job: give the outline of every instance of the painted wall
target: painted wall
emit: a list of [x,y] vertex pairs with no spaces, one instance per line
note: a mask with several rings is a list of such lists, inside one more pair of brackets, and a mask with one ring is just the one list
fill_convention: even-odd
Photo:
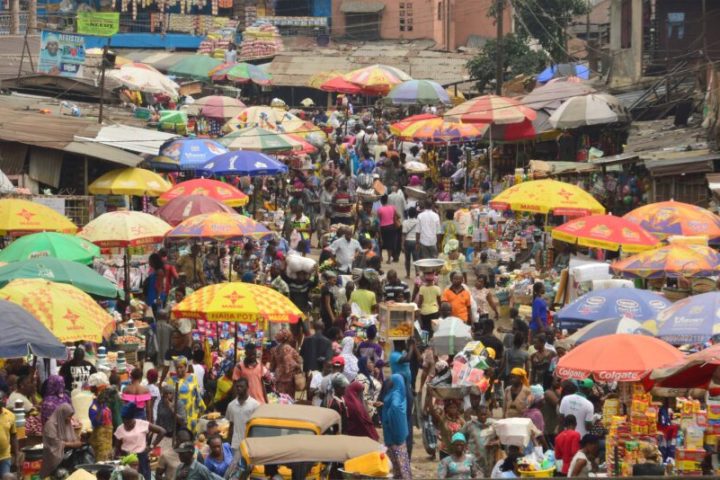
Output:
[[[433,39],[441,49],[454,50],[466,44],[470,35],[479,35],[485,37],[495,37],[496,29],[493,18],[488,17],[487,13],[494,0],[384,0],[385,8],[380,14],[380,38],[390,40]],[[332,15],[332,35],[342,37],[345,33],[345,15],[340,11],[342,0],[333,2]],[[510,33],[512,22],[510,13],[506,8],[505,17],[505,31]],[[445,29],[447,16],[449,20],[449,36]]]

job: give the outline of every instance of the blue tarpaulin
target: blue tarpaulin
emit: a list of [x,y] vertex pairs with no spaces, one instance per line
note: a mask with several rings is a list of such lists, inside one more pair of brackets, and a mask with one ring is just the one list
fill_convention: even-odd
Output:
[[577,76],[578,77],[587,80],[590,74],[590,71],[588,66],[581,64],[571,64],[567,63],[563,64],[556,64],[548,67],[537,75],[537,83],[545,83],[554,78],[559,77]]
[[4,300],[0,300],[0,317],[2,321],[2,334],[0,338],[0,358],[19,358],[32,354],[44,358],[56,358],[61,359],[66,357],[66,348],[42,323],[26,310],[14,303]]

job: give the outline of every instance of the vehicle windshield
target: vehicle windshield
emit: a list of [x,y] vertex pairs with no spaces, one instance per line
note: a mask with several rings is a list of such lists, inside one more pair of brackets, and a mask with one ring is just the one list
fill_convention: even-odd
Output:
[[290,435],[316,435],[313,431],[306,429],[281,427],[275,426],[263,426],[258,425],[251,427],[248,436],[252,438],[265,437],[270,437]]

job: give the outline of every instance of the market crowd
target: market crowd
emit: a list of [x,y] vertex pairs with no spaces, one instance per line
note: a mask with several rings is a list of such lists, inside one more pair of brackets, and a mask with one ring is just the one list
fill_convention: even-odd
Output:
[[[522,457],[535,450],[554,450],[558,476],[587,477],[604,461],[605,426],[601,420],[602,402],[612,391],[589,380],[563,383],[553,375],[558,361],[569,349],[553,328],[544,282],[533,284],[530,314],[524,318],[516,307],[509,310],[510,321],[500,325],[501,310],[495,289],[501,274],[492,244],[500,236],[511,240],[528,233],[528,244],[512,253],[541,269],[564,268],[565,254],[548,259],[534,219],[497,222],[500,215],[487,207],[491,188],[481,161],[454,147],[439,150],[393,140],[384,121],[374,121],[369,115],[332,133],[328,147],[312,161],[292,170],[287,190],[274,199],[274,188],[261,188],[261,198],[285,211],[278,237],[232,245],[192,245],[182,251],[160,249],[149,256],[149,273],[132,308],[147,326],[145,356],[126,368],[109,368],[100,361],[108,353],[90,344],[76,344],[71,357],[60,365],[50,362],[5,361],[0,388],[5,405],[0,414],[0,474],[20,468],[19,459],[32,453],[27,447],[43,443],[41,478],[82,463],[90,445],[96,461],[120,460],[122,478],[208,480],[229,475],[251,413],[261,404],[300,402],[332,409],[340,413],[342,434],[366,437],[385,443],[395,478],[411,479],[416,459],[426,456],[437,462],[429,476],[444,478],[516,478]],[[218,330],[203,322],[173,317],[171,308],[200,287],[226,281],[263,284],[285,295],[306,315],[304,320],[243,343],[242,349],[219,351],[206,341],[206,333]],[[470,392],[467,398],[442,398],[442,386],[451,384],[455,358],[435,351],[428,341],[448,318],[468,326],[473,339],[480,343],[486,363],[486,389]],[[391,344],[374,319],[383,304],[416,304],[413,316],[419,326]],[[503,445],[493,426],[502,419],[527,419],[531,435],[527,445]],[[646,451],[647,472],[663,474],[658,451]],[[433,268],[418,268],[417,260],[437,260]],[[19,416],[24,418],[22,436],[17,427]],[[314,121],[323,123],[323,113],[315,112]],[[77,394],[87,398],[86,402],[72,401]],[[100,469],[98,477],[114,474]]]

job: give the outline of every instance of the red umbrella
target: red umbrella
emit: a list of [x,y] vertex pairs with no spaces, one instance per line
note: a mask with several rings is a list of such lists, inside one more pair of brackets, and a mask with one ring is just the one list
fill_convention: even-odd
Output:
[[300,143],[302,145],[300,150],[296,149],[289,153],[293,154],[308,154],[315,153],[318,149],[308,142],[301,136],[297,134],[289,133],[285,133],[284,135]]
[[211,197],[202,195],[179,196],[171,200],[165,205],[158,209],[157,214],[168,223],[174,227],[186,219],[192,217],[202,214],[219,212],[236,213],[232,208]]
[[678,362],[684,356],[681,352],[671,345],[665,342],[649,336],[627,334],[614,334],[593,339],[573,349],[559,360],[555,373],[561,378],[579,380],[592,376],[598,381],[605,382],[624,381],[629,382],[640,381],[655,369]]
[[496,141],[505,142],[509,142],[527,140],[533,140],[537,135],[536,130],[531,120],[526,120],[520,123],[500,125],[492,125],[486,136],[490,136]]
[[515,99],[493,95],[485,95],[467,101],[453,108],[446,113],[446,120],[451,121],[458,121],[466,123],[480,123],[500,125],[520,123],[526,120],[533,121],[536,117],[536,112],[533,110],[521,104]]
[[210,197],[229,206],[240,206],[245,205],[248,201],[248,196],[230,184],[215,180],[202,178],[199,178],[179,183],[160,196],[158,200],[158,205],[164,205],[177,197],[197,195]]
[[667,367],[655,369],[649,379],[655,382],[656,386],[667,388],[707,388],[717,368],[720,367],[720,345],[715,345],[690,355]]
[[342,76],[338,76],[327,81],[323,83],[320,87],[321,90],[328,92],[340,93],[349,94],[357,94],[363,92],[362,88],[356,85],[345,80]]

